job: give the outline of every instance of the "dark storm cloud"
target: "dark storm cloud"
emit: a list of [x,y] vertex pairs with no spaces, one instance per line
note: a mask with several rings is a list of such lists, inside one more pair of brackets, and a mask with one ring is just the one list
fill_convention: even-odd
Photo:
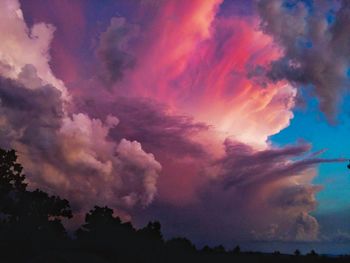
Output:
[[102,65],[101,74],[101,79],[109,86],[122,78],[125,70],[132,68],[135,64],[136,58],[130,53],[129,48],[130,43],[138,32],[138,27],[134,25],[129,24],[124,18],[120,17],[116,18],[112,18],[110,25],[105,32],[101,34],[100,39],[99,45],[97,49],[97,54]]
[[[134,68],[142,73],[128,76],[120,86],[119,92],[109,92],[100,88],[97,77],[81,82],[93,86],[91,95],[83,83],[76,89],[79,99],[90,96],[96,100],[95,104],[82,105],[83,113],[76,114],[65,107],[69,100],[62,100],[60,93],[51,90],[53,86],[44,85],[37,75],[33,66],[26,66],[21,73],[17,74],[22,64],[13,69],[0,60],[0,71],[11,77],[19,75],[17,81],[5,80],[0,89],[3,102],[0,109],[4,113],[0,115],[0,133],[9,138],[5,143],[18,149],[32,187],[38,187],[71,200],[75,214],[83,213],[94,205],[107,205],[113,208],[120,217],[126,214],[145,219],[160,220],[170,235],[185,235],[202,242],[226,242],[255,238],[262,239],[287,239],[314,240],[318,237],[318,222],[308,213],[316,207],[314,196],[319,188],[310,186],[314,164],[330,161],[305,155],[311,148],[304,144],[279,148],[264,144],[267,136],[278,131],[290,123],[293,94],[284,94],[283,88],[276,87],[277,95],[261,101],[268,104],[263,111],[259,111],[259,99],[250,98],[255,92],[245,95],[235,103],[225,104],[224,100],[219,100],[209,91],[205,101],[211,102],[198,109],[204,113],[213,105],[221,105],[223,110],[215,114],[226,116],[227,107],[242,108],[241,118],[250,121],[250,113],[258,110],[262,115],[253,114],[252,123],[241,126],[242,134],[249,133],[249,129],[254,129],[253,136],[265,135],[258,139],[266,149],[259,151],[248,145],[227,140],[222,146],[222,133],[210,129],[216,129],[175,112],[187,111],[176,102],[173,111],[150,100],[137,98],[116,98],[121,94],[125,96],[146,94],[165,103],[173,96],[172,89],[164,88],[164,96],[158,96],[159,89],[180,73],[179,61],[189,62],[193,50],[194,57],[202,53],[200,47],[210,34],[210,16],[215,17],[214,4],[221,1],[209,1],[202,7],[202,1],[143,1],[147,7],[143,10],[150,26],[138,21],[139,29],[122,18],[114,18],[105,33],[101,35],[96,52],[102,67],[97,73],[109,88]],[[229,54],[234,58],[248,42],[260,41],[246,23],[228,19],[208,43],[214,54],[203,57],[214,61],[203,68],[200,90],[218,86],[206,80],[210,74],[218,84],[223,81],[222,65],[230,65],[233,60],[222,60]],[[33,51],[22,38],[14,37],[15,48],[13,54],[20,50],[25,54],[28,50]],[[43,65],[40,76],[45,77],[50,68],[48,64],[49,56],[35,65]],[[191,97],[194,109],[202,93],[198,90]],[[234,32],[225,29],[243,26],[242,32],[229,37]],[[293,61],[284,64],[296,71],[300,65]],[[168,10],[179,16],[169,18],[164,8],[170,3]],[[240,5],[235,14],[247,14]],[[252,74],[263,74],[264,69],[256,69]],[[27,37],[30,30],[24,26],[23,35]],[[291,32],[287,40],[293,39],[297,30]],[[40,44],[37,49],[40,56],[44,51]],[[255,47],[241,52],[255,53]],[[59,81],[51,82],[49,77],[45,83],[52,83],[56,87]],[[270,77],[276,80],[283,77],[275,76],[271,72]],[[235,92],[224,92],[225,98]],[[10,53],[6,45],[3,53]],[[234,41],[229,41],[242,38],[242,43]],[[68,70],[71,63],[64,62]],[[292,81],[300,82],[303,76]],[[13,64],[19,59],[14,55]],[[196,58],[192,65],[197,68]],[[12,36],[17,31],[9,30]],[[248,1],[240,1],[244,6]],[[251,36],[245,40],[246,33]],[[147,92],[140,94],[139,89]],[[5,24],[15,24],[11,21]]]
[[[1,116],[6,117],[5,124],[1,128],[2,135],[1,140],[3,145],[10,146],[9,143],[13,140],[20,138],[19,141],[26,144],[29,144],[46,152],[56,143],[54,132],[60,127],[63,114],[62,102],[61,97],[61,92],[55,88],[49,85],[44,85],[36,87],[36,89],[27,89],[20,82],[0,77],[0,108]],[[32,65],[27,65],[23,70],[21,74],[25,74],[32,69]],[[33,82],[41,84],[41,82],[36,76],[34,71],[34,76],[31,80]]]
[[147,206],[153,199],[157,191],[156,184],[161,167],[152,154],[145,153],[137,141],[129,141],[123,138],[117,141],[108,138],[108,131],[118,124],[118,119],[109,115],[104,122],[98,119],[92,119],[87,115],[81,113],[68,115],[65,108],[61,92],[51,85],[43,85],[42,80],[37,76],[35,68],[31,65],[27,65],[22,70],[17,80],[11,80],[0,76],[0,147],[13,148],[18,150],[21,163],[23,163],[30,187],[37,187],[62,196],[70,200],[75,212],[85,211],[96,204],[107,205],[119,209],[121,214],[135,206]]
[[226,178],[224,184],[225,188],[235,187],[243,185],[256,184],[264,184],[290,176],[294,176],[318,163],[338,161],[343,163],[344,159],[338,159],[332,160],[317,158],[305,158],[295,161],[291,161],[291,158],[301,157],[310,150],[310,145],[306,144],[302,144],[293,146],[287,146],[283,148],[275,149],[274,148],[258,151],[247,145],[226,140],[225,142],[226,152],[226,156],[218,162],[222,169],[222,176]]
[[[191,118],[167,114],[167,109],[148,99],[132,98],[119,98],[107,103],[100,103],[98,98],[93,102],[81,104],[82,109],[103,119],[110,111],[117,116],[120,122],[116,129],[110,130],[110,136],[117,140],[122,137],[134,140],[140,141],[147,151],[153,152],[161,161],[165,155],[171,156],[173,161],[187,155],[193,159],[193,164],[206,163],[202,171],[198,171],[200,179],[186,181],[187,187],[195,189],[195,196],[188,202],[171,201],[161,196],[146,210],[138,210],[135,215],[135,219],[141,224],[148,220],[160,220],[168,236],[185,235],[196,240],[197,244],[209,243],[214,245],[217,240],[226,244],[231,244],[232,240],[247,240],[251,239],[266,240],[317,240],[319,228],[316,219],[309,214],[317,205],[315,194],[321,187],[307,184],[303,179],[309,172],[313,177],[313,168],[319,163],[345,160],[326,160],[318,157],[319,152],[310,155],[310,145],[302,143],[280,148],[270,148],[258,151],[250,146],[242,143],[226,140],[224,144],[225,153],[222,158],[216,159],[207,153],[211,152],[199,141],[193,142],[191,138],[211,128],[204,124],[194,122]],[[174,171],[169,171],[169,164],[162,161],[164,176],[184,179],[193,176],[190,172],[182,177]],[[289,181],[293,178],[298,182],[297,186]],[[176,188],[176,183],[165,186]],[[258,218],[251,215],[260,214]],[[211,174],[206,176],[209,170]]]
[[206,156],[205,150],[201,144],[192,140],[190,136],[198,134],[209,129],[209,126],[203,123],[195,122],[192,118],[185,116],[168,114],[165,106],[146,98],[133,98],[121,97],[110,103],[102,103],[98,101],[86,103],[82,103],[82,109],[90,113],[103,118],[111,112],[117,116],[119,120],[118,129],[111,130],[110,136],[116,140],[124,138],[141,142],[146,150],[157,153],[174,155],[178,157],[185,156]]
[[[183,205],[174,205],[158,200],[145,211],[140,212],[145,220],[159,218],[163,223],[167,235],[185,234],[189,236],[199,244],[208,243],[214,245],[213,240],[219,240],[227,245],[235,245],[235,240],[317,240],[319,227],[316,219],[308,214],[318,206],[314,195],[322,188],[310,184],[301,179],[310,174],[312,178],[313,169],[317,163],[333,161],[345,161],[341,159],[331,160],[316,158],[314,154],[309,154],[310,144],[301,144],[278,148],[274,148],[258,151],[244,144],[227,140],[224,144],[226,152],[224,157],[211,162],[213,170],[217,171],[216,177],[208,177],[197,192],[198,197],[194,203]],[[291,183],[291,179],[295,180],[295,183]]]
[[316,202],[315,194],[323,188],[321,186],[311,185],[292,185],[279,190],[273,195],[270,201],[274,205],[282,209],[296,209],[303,208],[309,211],[316,209],[317,205],[317,200]]
[[[9,79],[5,79],[1,77],[0,80],[0,88],[1,106],[7,109],[11,109],[14,111],[21,111],[31,116],[36,117],[40,119],[44,119],[47,121],[60,119],[63,115],[61,99],[60,100],[61,95],[60,91],[49,85],[42,86],[34,90],[27,89],[21,84],[15,81]],[[22,123],[18,123],[18,125],[24,125],[23,121]]]
[[350,59],[350,30],[348,26],[350,22],[350,3],[347,1],[314,1],[312,5],[308,6],[301,1],[265,0],[258,1],[258,9],[261,19],[261,27],[264,32],[272,36],[276,42],[283,48],[284,54],[281,58],[273,62],[270,69],[267,74],[273,81],[286,79],[299,85],[312,85],[320,103],[320,108],[327,116],[331,120],[334,118],[337,110],[337,104],[340,100],[344,92],[349,85],[349,80],[347,75]]

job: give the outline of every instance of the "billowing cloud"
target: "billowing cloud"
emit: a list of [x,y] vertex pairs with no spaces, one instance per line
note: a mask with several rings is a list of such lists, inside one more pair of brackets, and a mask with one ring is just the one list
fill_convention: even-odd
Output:
[[[156,158],[162,165],[162,176],[158,179],[159,191],[159,198],[164,200],[166,199],[178,203],[187,202],[191,202],[197,187],[200,183],[201,179],[200,171],[216,152],[221,152],[222,146],[214,139],[216,135],[210,126],[200,122],[196,122],[193,118],[169,112],[169,108],[157,102],[143,98],[120,97],[111,102],[95,101],[80,101],[77,103],[82,111],[103,119],[111,113],[117,116],[120,121],[117,128],[110,131],[110,137],[117,141],[125,138],[142,142],[143,148],[148,152],[152,152]],[[178,191],[179,187],[183,190]]]
[[[74,180],[81,190],[85,188],[81,186],[86,184],[87,189],[84,190],[81,197],[86,199],[85,195],[90,192],[96,192],[97,196],[91,198],[91,203],[97,200],[100,204],[107,203],[116,206],[124,204],[131,207],[136,204],[147,205],[152,201],[156,192],[156,183],[161,166],[154,158],[152,154],[148,154],[143,151],[141,146],[138,142],[134,141],[133,142],[123,139],[117,144],[107,139],[109,130],[119,122],[115,117],[109,116],[104,123],[97,119],[90,119],[87,115],[81,114],[73,115],[72,119],[65,119],[59,132],[61,139],[60,146],[62,147],[63,155],[71,170],[77,170],[80,174],[90,170],[91,175],[96,175],[84,179],[84,175],[78,175]],[[67,189],[72,191],[72,198],[74,198],[74,191],[78,190],[76,189]],[[86,181],[81,183],[78,181]]]
[[348,1],[316,1],[309,7],[305,2],[297,1],[292,5],[287,6],[283,0],[262,0],[258,2],[258,8],[261,19],[261,27],[264,32],[272,36],[277,44],[281,46],[284,54],[272,63],[267,75],[273,80],[277,80],[286,79],[299,85],[312,85],[319,100],[321,110],[331,119],[333,119],[337,110],[337,105],[349,83],[347,72],[350,60],[350,51],[349,44],[350,32],[347,27],[349,23],[350,6]]
[[[305,143],[284,148],[256,151],[249,146],[237,142],[227,141],[225,145],[225,152],[222,157],[211,162],[215,169],[208,169],[202,172],[206,182],[197,189],[195,202],[179,205],[173,202],[169,204],[163,200],[157,200],[148,210],[140,212],[146,218],[159,218],[165,223],[167,235],[172,236],[177,233],[190,235],[199,244],[214,244],[218,240],[232,246],[238,241],[261,240],[281,240],[285,241],[298,240],[319,240],[319,226],[316,219],[308,213],[317,208],[317,202],[314,194],[321,190],[321,186],[312,185],[312,181],[316,174],[314,164],[326,161],[344,161],[342,160],[323,160],[308,154],[310,146]],[[215,173],[205,174],[209,170]]]
[[138,142],[122,139],[117,143],[108,139],[109,130],[118,124],[118,119],[112,116],[108,116],[105,122],[95,119],[91,119],[88,115],[80,113],[69,116],[64,114],[62,108],[61,93],[50,85],[38,87],[32,90],[15,81],[1,78],[0,85],[1,110],[2,115],[1,128],[1,147],[12,147],[18,150],[26,168],[31,187],[38,187],[57,192],[71,200],[76,209],[87,209],[96,203],[104,204],[108,203],[118,208],[130,208],[136,205],[147,206],[153,199],[157,191],[156,184],[161,167],[152,154],[145,153]]
[[[13,147],[19,151],[21,160],[25,166],[31,186],[53,192],[71,200],[75,213],[82,213],[95,204],[112,206],[119,215],[132,215],[135,221],[153,219],[160,220],[168,234],[189,236],[197,241],[212,243],[219,241],[229,245],[232,240],[266,239],[271,240],[317,240],[319,228],[316,219],[310,214],[316,207],[315,193],[322,188],[312,185],[318,163],[344,160],[326,160],[310,154],[310,144],[300,144],[277,148],[269,141],[269,137],[287,127],[292,119],[297,91],[290,79],[278,78],[269,79],[264,76],[265,69],[287,56],[282,42],[276,45],[275,36],[264,27],[265,33],[259,29],[259,19],[240,16],[220,15],[221,0],[141,1],[129,16],[113,18],[99,38],[99,42],[93,51],[100,67],[90,79],[81,79],[82,86],[73,88],[73,92],[54,76],[49,65],[49,46],[54,30],[52,26],[42,24],[28,28],[23,20],[18,2],[6,0],[6,4],[0,9],[1,19],[0,33],[14,45],[0,45],[0,118],[1,146]],[[24,52],[29,46],[34,53]]]
[[[109,131],[117,125],[119,121],[116,117],[109,115],[102,121],[81,113],[69,112],[70,106],[69,94],[62,81],[58,80],[52,75],[49,64],[48,48],[51,37],[46,37],[49,31],[35,31],[39,28],[52,28],[44,23],[40,27],[36,25],[31,29],[27,28],[22,18],[18,3],[14,1],[5,1],[5,6],[1,10],[1,18],[8,28],[1,28],[5,41],[11,41],[12,46],[6,45],[0,46],[1,62],[6,65],[7,71],[2,71],[0,79],[1,147],[14,148],[18,151],[28,177],[31,187],[39,187],[51,192],[57,193],[70,200],[75,211],[85,211],[96,204],[104,205],[108,204],[118,210],[126,212],[135,206],[144,207],[152,203],[157,191],[157,182],[161,167],[152,154],[145,152],[137,141],[131,141],[121,138],[117,141],[109,139]],[[30,53],[17,56],[31,45],[33,53],[29,59],[25,56]],[[26,64],[27,59],[34,64]],[[7,29],[13,28],[13,32]]]
[[55,30],[54,26],[43,23],[35,24],[32,28],[28,28],[23,18],[23,14],[18,1],[6,0],[0,3],[1,16],[0,21],[0,31],[3,36],[0,46],[0,72],[1,76],[13,79],[16,79],[22,70],[26,65],[33,65],[36,69],[38,77],[46,84],[50,84],[63,93],[64,100],[68,100],[69,98],[68,94],[63,82],[55,77],[52,72],[49,65],[50,56],[49,51],[50,44]]
[[[118,140],[123,137],[140,141],[147,151],[153,152],[162,166],[162,175],[159,180],[159,195],[154,204],[142,213],[158,218],[169,228],[180,225],[184,235],[189,233],[198,240],[226,240],[236,238],[252,239],[315,240],[318,236],[318,223],[309,213],[316,208],[315,194],[321,188],[310,183],[316,174],[313,168],[316,164],[330,160],[303,157],[310,149],[310,145],[304,144],[282,148],[273,148],[267,138],[288,126],[292,117],[297,91],[289,82],[282,80],[273,82],[268,79],[255,77],[274,61],[284,56],[283,50],[273,42],[273,38],[258,30],[260,20],[217,15],[221,1],[192,1],[190,5],[179,1],[149,1],[138,8],[137,14],[153,13],[144,21],[142,16],[132,17],[133,24],[128,23],[126,18],[114,19],[101,37],[100,45],[106,46],[105,39],[112,39],[115,43],[107,47],[111,59],[120,57],[121,47],[136,59],[132,68],[112,67],[120,77],[111,87],[110,96],[93,89],[85,98],[80,98],[82,110],[103,118],[112,113],[120,119],[119,129],[111,130],[111,136]],[[177,236],[178,227],[168,230]],[[259,218],[254,218],[253,214],[260,214]],[[125,27],[123,34],[118,31]],[[300,161],[291,161],[299,157]],[[282,196],[286,191],[290,195]]]
[[[223,139],[229,135],[237,140],[265,148],[268,137],[286,127],[293,116],[292,110],[297,91],[286,82],[271,83],[267,81],[259,84],[247,77],[247,72],[253,68],[266,66],[281,55],[270,37],[257,30],[258,20],[239,19],[234,17],[215,17],[221,1],[192,1],[190,5],[181,1],[160,1],[155,9],[153,18],[147,17],[147,23],[140,18],[134,18],[139,24],[128,25],[124,18],[113,19],[112,23],[102,35],[100,46],[106,47],[106,39],[114,40],[113,44],[108,45],[108,54],[115,54],[101,60],[107,67],[110,60],[118,60],[126,51],[135,58],[134,66],[119,72],[123,67],[113,65],[113,71],[124,78],[113,85],[113,92],[117,96],[144,97],[168,105],[170,111],[192,116],[197,120],[216,127],[217,131],[221,133]],[[148,11],[149,6],[147,4],[140,7],[140,13]],[[138,28],[139,34],[129,28]],[[101,100],[105,100],[105,96],[100,96]],[[121,43],[124,49],[121,53]],[[125,40],[120,40],[124,36]]]

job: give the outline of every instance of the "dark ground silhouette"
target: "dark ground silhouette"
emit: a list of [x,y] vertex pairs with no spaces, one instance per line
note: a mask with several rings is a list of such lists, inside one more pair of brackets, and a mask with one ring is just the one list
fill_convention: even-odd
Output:
[[17,161],[16,151],[12,150],[7,151],[0,148],[0,262],[42,262],[57,263],[76,262],[94,262],[98,263],[109,262],[205,262],[300,262],[350,262],[350,256],[328,257],[319,255],[314,251],[302,256],[298,249],[293,255],[285,255],[278,252],[266,253],[242,252],[238,246],[227,252],[223,246],[211,248],[207,246],[201,249],[197,249],[190,240],[183,237],[179,237],[164,241],[161,231],[161,226],[159,222],[151,222],[142,229],[135,229],[130,222],[123,222],[117,217],[113,216],[113,210],[107,207],[100,207],[96,206],[85,216],[85,222],[75,233],[75,238],[70,238],[61,222],[62,218],[72,218],[72,212],[68,201],[56,196],[51,196],[41,190],[29,191],[24,181],[25,177],[22,173],[22,167]]

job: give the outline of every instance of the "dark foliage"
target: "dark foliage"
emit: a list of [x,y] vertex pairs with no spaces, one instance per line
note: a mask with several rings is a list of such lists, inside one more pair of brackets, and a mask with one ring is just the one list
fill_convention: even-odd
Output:
[[262,253],[242,252],[239,246],[227,252],[222,245],[211,248],[207,246],[199,250],[187,238],[179,237],[165,241],[161,232],[161,226],[159,222],[151,222],[143,228],[137,230],[128,222],[122,222],[120,218],[114,216],[113,210],[107,207],[100,207],[96,206],[86,214],[85,223],[77,230],[73,239],[68,237],[61,220],[65,218],[70,219],[72,215],[68,201],[56,196],[52,196],[40,190],[29,191],[25,182],[25,177],[22,173],[23,168],[17,161],[16,152],[12,150],[8,151],[0,149],[0,262],[94,262],[98,263],[115,262],[177,262],[272,262],[346,262],[350,260],[348,256],[332,258],[320,256],[313,250],[305,256],[301,255],[300,251],[296,250],[294,255],[284,255],[277,251],[271,254]]
[[[61,218],[71,218],[72,214],[68,201],[55,196],[50,196],[46,193],[40,190],[30,191],[27,190],[27,185],[24,181],[26,176],[22,174],[23,167],[17,161],[17,156],[14,150],[5,151],[7,150],[0,149],[0,215],[1,219],[0,224],[0,240],[1,248],[5,257],[7,253],[12,253],[14,248],[20,252],[30,253],[47,248],[49,244],[64,242],[68,240],[67,234],[64,227],[61,222]],[[8,255],[16,259],[20,258],[27,254],[17,253]]]

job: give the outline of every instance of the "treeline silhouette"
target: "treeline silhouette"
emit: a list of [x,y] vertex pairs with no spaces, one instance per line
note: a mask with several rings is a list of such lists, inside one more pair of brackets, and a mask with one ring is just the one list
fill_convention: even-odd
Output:
[[197,249],[190,240],[183,237],[173,238],[169,240],[164,239],[161,232],[161,226],[159,222],[150,222],[142,229],[135,229],[130,222],[123,222],[117,217],[113,216],[113,210],[107,207],[100,207],[96,206],[86,214],[85,223],[75,232],[73,237],[69,236],[62,223],[62,219],[72,217],[72,212],[68,201],[57,196],[52,196],[40,190],[31,191],[27,189],[22,165],[17,162],[16,151],[0,149],[0,262],[94,262],[98,263],[109,262],[226,262],[348,262],[350,257],[346,256],[332,258],[317,255],[315,251],[303,256],[297,249],[293,255],[283,255],[277,251],[271,254],[265,253],[242,252],[238,246],[231,250],[226,251],[223,245],[211,248],[207,246],[201,249]]

